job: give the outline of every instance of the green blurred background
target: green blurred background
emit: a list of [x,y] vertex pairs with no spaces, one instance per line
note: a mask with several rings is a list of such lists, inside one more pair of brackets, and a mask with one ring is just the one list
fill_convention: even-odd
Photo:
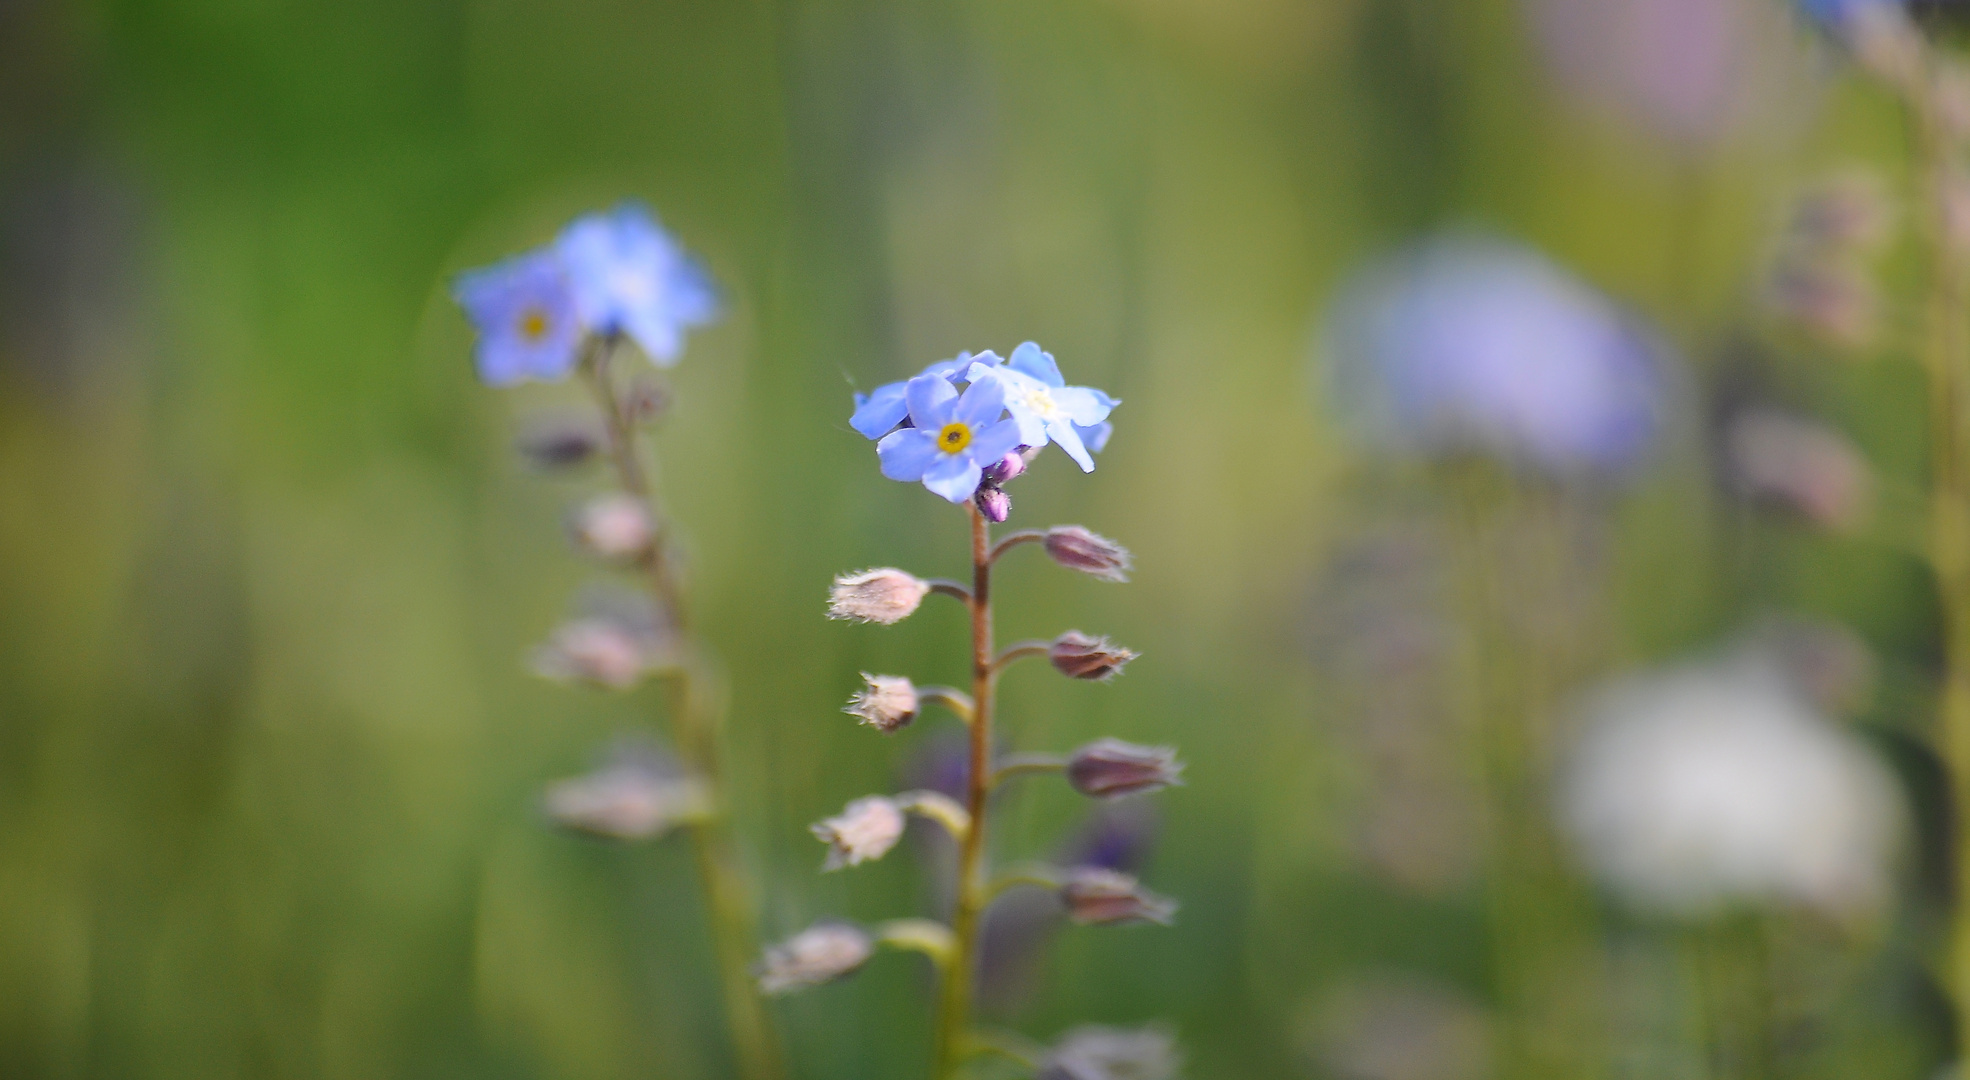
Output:
[[[702,627],[729,670],[734,799],[769,938],[831,913],[873,919],[928,910],[912,858],[822,878],[806,823],[899,779],[940,733],[936,718],[882,740],[838,712],[860,669],[960,680],[965,629],[957,609],[932,607],[902,628],[846,626],[823,618],[830,575],[875,564],[955,577],[964,559],[963,519],[918,487],[885,481],[847,421],[850,394],[958,351],[1042,341],[1071,376],[1125,400],[1098,473],[1082,477],[1054,454],[1015,489],[1015,526],[1077,521],[1132,547],[1139,572],[1127,587],[1064,577],[1038,557],[1010,562],[999,591],[1002,636],[1104,632],[1144,654],[1115,685],[1072,684],[1037,669],[1008,677],[1002,716],[1019,747],[1061,749],[1101,734],[1182,747],[1190,785],[1157,797],[1161,828],[1144,880],[1185,903],[1176,929],[1065,932],[1002,1021],[1044,1038],[1077,1020],[1171,1023],[1198,1078],[1334,1076],[1308,1042],[1332,988],[1387,970],[1418,973],[1482,1005],[1489,993],[1477,890],[1455,872],[1405,883],[1371,871],[1348,833],[1367,770],[1331,673],[1333,556],[1368,531],[1402,528],[1403,498],[1348,451],[1324,409],[1311,351],[1325,298],[1360,259],[1437,225],[1477,223],[1531,241],[1653,318],[1689,358],[1693,389],[1744,339],[1754,275],[1786,186],[1822,167],[1872,157],[1893,173],[1904,133],[1890,101],[1853,80],[1775,5],[1758,31],[1778,106],[1703,138],[1657,131],[1556,77],[1522,6],[1502,0],[1148,0],[306,3],[4,2],[0,19],[0,1075],[27,1077],[709,1077],[726,1075],[695,882],[680,843],[614,847],[550,832],[537,807],[543,783],[583,770],[612,735],[647,726],[662,694],[569,691],[528,674],[523,659],[598,572],[567,553],[564,512],[592,486],[532,474],[510,450],[515,427],[571,388],[490,392],[471,377],[469,331],[445,293],[449,274],[545,241],[568,216],[631,196],[648,200],[726,290],[728,318],[693,336],[658,443],[663,488],[688,542]],[[1920,371],[1899,352],[1834,364],[1804,348],[1777,383],[1846,427],[1881,471],[1884,525],[1844,540],[1717,511],[1697,407],[1646,481],[1602,505],[1613,622],[1603,666],[1700,649],[1766,609],[1843,618],[1874,646],[1885,677],[1867,722],[1894,746],[1923,731],[1934,619],[1907,518],[1922,456]],[[1852,997],[1810,1074],[1924,1077],[1945,1053],[1920,961],[1933,921],[1916,880],[1907,909],[1840,978]],[[854,980],[776,1004],[801,1078],[917,1076],[929,1046],[922,962],[885,956]],[[1085,811],[1070,795],[1035,784],[1006,805],[1008,850],[1048,851]]]

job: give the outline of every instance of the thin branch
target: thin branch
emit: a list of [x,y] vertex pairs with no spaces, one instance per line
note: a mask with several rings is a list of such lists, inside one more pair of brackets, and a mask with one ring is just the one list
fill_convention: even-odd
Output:
[[1001,758],[999,766],[992,776],[992,784],[995,788],[1007,780],[1018,776],[1045,773],[1056,773],[1064,771],[1068,763],[1066,758],[1059,754],[1009,754]]
[[930,591],[935,594],[939,594],[952,597],[959,600],[969,606],[972,601],[972,592],[960,583],[949,579],[928,579],[926,583],[930,586]]
[[1030,657],[1040,657],[1048,655],[1052,646],[1052,642],[1034,639],[1022,641],[1008,647],[997,655],[992,663],[992,670],[996,673],[1018,660]]
[[992,548],[989,558],[994,563],[1009,550],[1024,543],[1043,542],[1047,534],[1046,530],[1029,529],[1016,531],[1006,535]]
[[971,696],[953,687],[941,686],[916,687],[916,692],[920,701],[929,701],[943,705],[967,724],[971,723],[975,710],[974,702]]

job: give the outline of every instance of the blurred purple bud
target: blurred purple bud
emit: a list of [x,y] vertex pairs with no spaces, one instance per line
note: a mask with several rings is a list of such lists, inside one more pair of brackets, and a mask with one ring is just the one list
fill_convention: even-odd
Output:
[[546,812],[559,826],[611,839],[636,840],[655,838],[710,811],[711,798],[703,782],[682,774],[673,760],[652,752],[618,750],[612,763],[586,775],[557,782],[547,789],[544,800]]
[[532,666],[537,673],[552,679],[585,681],[620,690],[635,686],[659,661],[659,642],[637,628],[612,618],[598,617],[571,621],[556,629],[548,642],[534,650]]
[[642,500],[623,494],[612,494],[598,497],[585,504],[576,512],[572,526],[573,536],[582,547],[595,555],[612,559],[627,559],[642,555],[649,550],[656,531],[649,512]]
[[1733,481],[1744,496],[1780,503],[1815,525],[1836,532],[1851,532],[1865,524],[1872,509],[1872,475],[1864,456],[1846,437],[1821,424],[1765,407],[1746,408],[1729,422],[1726,434],[1726,451]]
[[584,463],[600,453],[604,443],[604,434],[593,421],[559,418],[533,423],[516,439],[516,448],[529,463],[541,469],[563,469]]
[[823,867],[826,872],[881,858],[901,839],[906,823],[904,812],[895,800],[881,796],[870,796],[849,802],[841,814],[813,824],[809,829],[816,838],[829,845],[830,850]]
[[1078,631],[1068,631],[1054,641],[1049,650],[1049,658],[1055,669],[1071,678],[1105,681],[1120,673],[1124,666],[1139,655],[1133,651],[1114,645],[1105,637],[1091,637]]
[[1088,1025],[1069,1030],[1048,1054],[1035,1075],[1035,1080],[1174,1080],[1181,1065],[1174,1040],[1167,1033],[1153,1028],[1134,1030]]
[[1020,447],[1009,453],[999,462],[985,469],[983,473],[983,482],[987,484],[1001,485],[1023,474],[1027,467],[1027,459],[1024,452],[1031,448]]
[[638,379],[625,390],[621,405],[625,419],[632,424],[642,424],[651,422],[665,413],[671,405],[671,396],[664,386],[646,379]]
[[1051,527],[1046,534],[1043,544],[1049,556],[1059,564],[1109,582],[1126,582],[1132,565],[1130,553],[1119,544],[1077,525]]
[[1115,798],[1180,785],[1183,765],[1176,761],[1174,748],[1142,746],[1111,738],[1104,738],[1076,750],[1070,757],[1066,772],[1067,779],[1077,792],[1096,798]]
[[982,484],[974,494],[974,501],[980,512],[991,523],[1003,523],[1009,518],[1011,510],[1011,501],[1009,496],[1002,488],[988,484]]
[[1133,875],[1097,867],[1078,867],[1068,871],[1059,893],[1073,922],[1084,925],[1104,925],[1141,922],[1151,922],[1163,925],[1170,925],[1179,906],[1176,901],[1156,894],[1142,887]]
[[766,995],[779,995],[829,982],[853,973],[866,963],[872,954],[874,946],[868,933],[847,923],[825,922],[819,923],[768,949],[756,972],[760,989]]
[[831,590],[829,618],[884,624],[894,624],[913,613],[930,590],[928,583],[896,568],[878,568],[837,577]]
[[887,734],[911,724],[918,714],[920,705],[914,685],[908,677],[875,675],[864,672],[865,689],[854,694],[843,711],[860,718],[862,722]]

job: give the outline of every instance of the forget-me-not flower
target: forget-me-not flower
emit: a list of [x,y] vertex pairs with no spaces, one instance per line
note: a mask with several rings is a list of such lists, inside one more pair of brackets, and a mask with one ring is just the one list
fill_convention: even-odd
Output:
[[1019,345],[1002,365],[972,363],[969,374],[974,382],[997,380],[1003,383],[1006,407],[1020,427],[1020,444],[1039,448],[1052,440],[1087,473],[1095,468],[1083,432],[1093,435],[1097,452],[1106,442],[1111,429],[1101,430],[1117,401],[1095,388],[1066,386],[1052,355],[1030,341]]
[[1863,11],[1875,8],[1906,7],[1906,0],[1797,0],[1797,6],[1804,14],[1827,29],[1835,31],[1843,30]]
[[461,274],[453,285],[453,296],[479,331],[475,357],[479,377],[492,386],[507,386],[530,378],[552,381],[567,377],[576,363],[582,331],[568,274],[554,250],[544,250],[518,256],[486,268]]
[[911,379],[904,390],[911,426],[883,436],[877,447],[883,475],[899,481],[920,481],[932,492],[954,503],[963,503],[977,491],[985,467],[999,462],[1021,442],[1019,423],[1001,417],[1005,410],[1004,384],[994,378],[974,381],[961,397],[948,378],[933,372]]
[[[883,385],[867,394],[854,394],[856,409],[850,421],[851,427],[871,440],[880,439],[904,421],[908,414],[906,395],[907,379]],[[955,358],[931,363],[919,375],[939,375],[955,383],[963,380],[974,360],[988,358],[991,363],[998,363],[997,355],[988,350],[976,357],[968,351],[960,352]]]
[[659,366],[671,366],[681,353],[685,328],[710,322],[717,314],[717,293],[705,273],[642,205],[627,201],[609,212],[586,214],[571,222],[557,238],[556,247],[568,270],[578,313],[587,328],[601,335],[626,334]]

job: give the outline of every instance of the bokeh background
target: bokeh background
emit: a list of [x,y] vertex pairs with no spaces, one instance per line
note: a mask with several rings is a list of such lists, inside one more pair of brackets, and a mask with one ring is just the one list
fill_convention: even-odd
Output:
[[[665,497],[687,540],[701,625],[728,672],[734,802],[768,937],[834,913],[875,920],[935,906],[912,857],[824,877],[806,823],[929,769],[951,731],[934,717],[884,740],[838,712],[861,669],[959,681],[966,629],[950,605],[888,629],[825,620],[830,576],[871,564],[960,575],[964,519],[917,486],[887,482],[847,422],[849,395],[959,351],[1042,341],[1074,380],[1121,397],[1115,439],[1090,477],[1053,454],[1014,489],[1016,526],[1078,521],[1134,549],[1136,580],[1114,587],[1019,558],[1001,576],[1001,634],[1107,633],[1144,654],[1114,685],[1068,683],[1037,667],[1008,676],[1002,716],[1021,748],[1063,749],[1102,734],[1182,747],[1190,782],[1145,806],[1144,880],[1185,904],[1176,928],[1061,932],[991,1013],[1041,1039],[1079,1021],[1168,1023],[1197,1076],[1478,1080],[1498,992],[1456,755],[1435,737],[1443,559],[1429,478],[1348,441],[1316,359],[1324,312],[1362,261],[1441,228],[1478,228],[1532,244],[1645,317],[1683,359],[1674,421],[1645,470],[1567,504],[1584,569],[1540,595],[1596,627],[1568,661],[1580,680],[1706,652],[1777,615],[1842,626],[1872,659],[1872,688],[1846,722],[1896,768],[1914,810],[1896,901],[1866,927],[1797,930],[1784,1076],[1930,1077],[1950,1056],[1947,1011],[1931,978],[1941,906],[1929,734],[1937,620],[1918,540],[1924,453],[1922,372],[1893,332],[1841,349],[1773,325],[1762,282],[1788,198],[1804,180],[1860,164],[1896,192],[1908,133],[1896,105],[1783,5],[1747,0],[1176,0],[280,3],[273,1],[0,3],[0,1074],[24,1077],[714,1077],[727,1075],[690,857],[678,841],[615,846],[550,830],[538,794],[622,733],[651,729],[662,694],[567,690],[531,675],[524,658],[600,571],[570,554],[564,515],[597,479],[541,477],[511,447],[529,417],[578,400],[569,387],[482,388],[448,277],[546,239],[572,214],[644,198],[719,280],[728,316],[693,336],[656,442]],[[1747,386],[1843,429],[1876,477],[1871,523],[1835,532],[1735,502],[1714,453],[1719,409]],[[801,1078],[918,1076],[929,1046],[922,962],[885,956],[853,980],[775,1004]],[[1600,898],[1624,994],[1611,1075],[1709,1077],[1671,933]],[[1085,802],[1037,782],[1005,804],[1007,850],[1046,853],[1086,826]],[[1910,252],[1891,245],[1878,266],[1886,293],[1914,279]]]

